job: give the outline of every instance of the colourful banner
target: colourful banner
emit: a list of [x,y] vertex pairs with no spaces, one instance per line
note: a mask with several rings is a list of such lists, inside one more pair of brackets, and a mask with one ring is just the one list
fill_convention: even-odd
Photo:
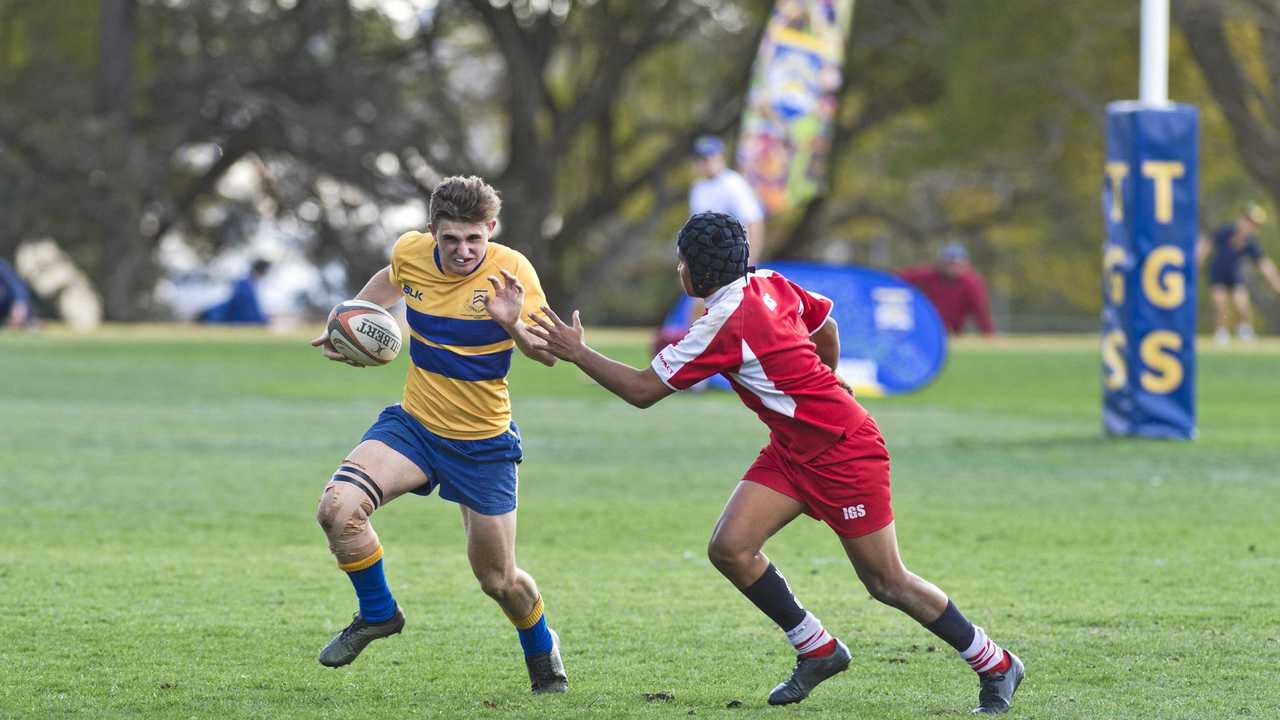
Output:
[[854,0],[778,0],[757,55],[738,148],[737,164],[771,215],[797,205],[818,193],[824,179],[843,68],[845,39],[851,25]]
[[1178,104],[1162,110],[1128,101],[1108,105],[1105,172],[1102,199],[1107,234],[1103,251],[1102,377],[1104,430],[1109,434],[1188,440],[1196,435],[1195,374],[1197,190],[1198,186],[1198,113],[1194,106]]

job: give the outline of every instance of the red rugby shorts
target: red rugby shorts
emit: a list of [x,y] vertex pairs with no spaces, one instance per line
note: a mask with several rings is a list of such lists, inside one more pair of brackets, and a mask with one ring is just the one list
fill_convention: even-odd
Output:
[[800,462],[785,449],[772,442],[764,448],[742,479],[767,487],[790,497],[803,505],[807,514],[826,523],[841,537],[859,537],[882,529],[893,520],[890,492],[890,461],[883,437],[873,419],[869,417],[856,430],[846,433],[836,444],[809,460]]

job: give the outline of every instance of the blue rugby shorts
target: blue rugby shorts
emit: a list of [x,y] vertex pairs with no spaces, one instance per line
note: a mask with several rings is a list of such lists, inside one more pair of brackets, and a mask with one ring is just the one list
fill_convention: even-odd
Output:
[[517,508],[517,465],[523,459],[519,429],[514,421],[510,423],[509,430],[495,437],[478,440],[458,440],[442,437],[432,432],[396,403],[385,408],[361,439],[381,441],[414,462],[429,479],[412,493],[427,496],[438,486],[442,498],[465,506],[484,515],[503,515]]

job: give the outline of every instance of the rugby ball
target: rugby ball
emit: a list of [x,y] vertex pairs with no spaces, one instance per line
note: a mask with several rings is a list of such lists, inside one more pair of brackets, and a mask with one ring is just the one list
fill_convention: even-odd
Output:
[[402,343],[400,326],[393,316],[377,304],[363,300],[347,300],[337,305],[331,313],[327,328],[328,338],[336,351],[355,364],[363,366],[383,365],[392,361],[399,353]]

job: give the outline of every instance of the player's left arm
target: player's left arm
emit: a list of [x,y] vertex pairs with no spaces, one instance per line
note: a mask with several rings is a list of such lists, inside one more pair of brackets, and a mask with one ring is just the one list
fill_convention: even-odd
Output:
[[810,333],[811,340],[815,343],[815,350],[822,364],[829,368],[841,386],[852,395],[853,391],[846,381],[836,372],[839,364],[840,354],[840,345],[838,324],[832,313],[834,304],[829,298],[788,281],[800,298],[800,318]]
[[833,314],[834,303],[828,298],[818,293],[810,291],[787,279],[788,284],[798,296],[800,319],[816,346],[816,351],[822,363],[835,371],[840,358],[840,346],[838,326]]
[[578,310],[573,311],[571,326],[563,322],[549,307],[542,306],[542,317],[530,312],[529,317],[534,323],[529,330],[543,341],[548,351],[558,357],[574,364],[604,388],[636,407],[647,408],[674,392],[657,375],[651,367],[641,370],[610,358],[587,346]]
[[1274,261],[1264,255],[1259,258],[1257,262],[1257,268],[1276,293],[1280,293],[1280,273]]
[[815,344],[817,353],[822,363],[834,371],[837,367],[840,355],[840,344],[838,327],[835,318],[828,316],[822,326],[812,333],[811,338]]
[[487,278],[494,288],[494,294],[485,297],[484,304],[491,318],[501,326],[511,337],[524,355],[549,367],[555,365],[557,358],[545,349],[545,343],[530,334],[528,325],[520,319],[520,314],[525,305],[525,286],[516,275],[504,268],[500,270],[502,278],[492,275]]
[[994,333],[994,325],[992,321],[988,294],[985,282],[975,271],[969,274],[971,279],[971,311],[983,335],[990,336]]

